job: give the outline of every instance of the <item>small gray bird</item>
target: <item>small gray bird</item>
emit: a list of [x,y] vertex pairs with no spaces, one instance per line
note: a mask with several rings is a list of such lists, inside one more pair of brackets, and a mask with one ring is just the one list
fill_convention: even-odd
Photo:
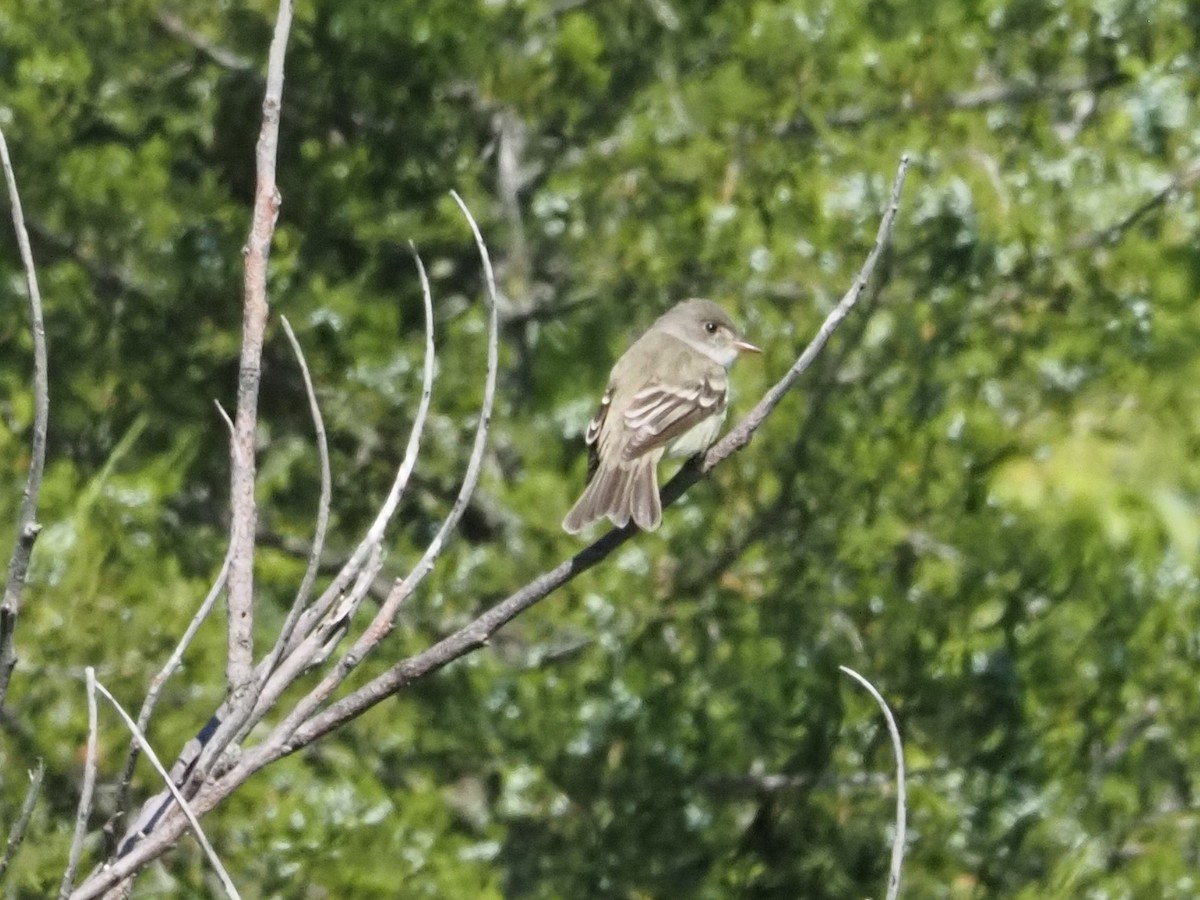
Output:
[[565,518],[563,528],[574,535],[593,522],[606,517],[619,528],[633,521],[642,530],[653,531],[660,525],[662,512],[657,482],[657,465],[664,455],[689,458],[706,450],[718,436],[727,411],[728,371],[740,352],[760,352],[758,347],[745,341],[727,312],[706,298],[682,301],[658,319],[616,362],[598,410],[586,429],[585,441],[589,449],[588,482],[583,494]]

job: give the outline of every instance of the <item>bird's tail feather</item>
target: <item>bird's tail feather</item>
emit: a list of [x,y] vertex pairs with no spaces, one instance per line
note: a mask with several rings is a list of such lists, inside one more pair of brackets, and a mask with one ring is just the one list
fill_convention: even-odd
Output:
[[632,520],[641,530],[652,531],[657,529],[661,521],[661,508],[656,477],[657,459],[652,455],[621,464],[600,467],[588,484],[583,494],[564,520],[563,527],[568,533],[577,533],[589,524],[606,516],[616,527],[623,527]]

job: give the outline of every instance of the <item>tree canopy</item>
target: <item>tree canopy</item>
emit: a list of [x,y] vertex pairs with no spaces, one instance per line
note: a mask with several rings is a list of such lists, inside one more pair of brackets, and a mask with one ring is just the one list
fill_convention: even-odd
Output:
[[[858,310],[747,448],[667,511],[659,533],[642,535],[502,630],[495,641],[252,780],[204,824],[246,897],[849,897],[882,895],[894,793],[890,742],[872,700],[837,670],[844,663],[871,678],[897,713],[907,753],[910,831],[904,893],[939,898],[1196,897],[1200,855],[1193,781],[1198,770],[1200,339],[1200,5],[1179,0],[869,2],[299,1],[287,61],[278,175],[283,204],[270,259],[270,323],[260,398],[258,628],[274,635],[305,565],[320,479],[304,385],[277,319],[286,314],[306,351],[328,430],[335,482],[329,565],[350,551],[390,485],[418,405],[424,343],[421,292],[407,244],[418,246],[432,278],[439,366],[416,480],[388,537],[387,578],[407,572],[446,515],[462,476],[483,385],[485,317],[476,249],[448,192],[457,190],[475,213],[498,266],[502,371],[483,480],[455,537],[385,648],[363,664],[357,683],[456,627],[580,546],[558,526],[584,479],[583,433],[616,355],[675,299],[705,295],[723,304],[765,354],[734,369],[734,419],[784,372],[863,263],[902,152],[914,159],[892,248]],[[135,707],[222,564],[228,512],[228,439],[212,401],[234,405],[241,321],[241,275],[273,5],[115,1],[84,10],[67,0],[15,0],[0,6],[0,118],[20,185],[46,307],[52,416],[38,539],[17,638],[20,660],[0,731],[0,832],[11,826],[36,758],[46,759],[46,786],[3,896],[44,897],[55,891],[71,837],[87,723],[81,672],[90,664],[124,705]],[[29,458],[31,344],[20,259],[7,226],[0,247],[0,547],[9,545]],[[171,758],[222,699],[224,635],[214,615],[172,682],[149,737]],[[139,881],[133,896],[194,896],[214,889],[202,854],[188,839]],[[100,819],[129,734],[102,713]],[[142,797],[160,786],[146,765],[133,784]]]

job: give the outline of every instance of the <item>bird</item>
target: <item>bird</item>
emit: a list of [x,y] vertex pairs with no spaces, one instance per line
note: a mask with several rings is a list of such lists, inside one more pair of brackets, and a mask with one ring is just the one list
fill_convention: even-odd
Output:
[[657,481],[657,466],[663,456],[692,457],[704,452],[718,436],[726,415],[729,369],[742,352],[760,353],[761,349],[745,340],[727,311],[709,299],[694,298],[681,301],[656,320],[616,361],[598,408],[584,434],[589,453],[587,486],[562,523],[565,532],[577,534],[593,522],[606,518],[617,528],[633,523],[644,531],[655,531],[661,523],[662,510]]

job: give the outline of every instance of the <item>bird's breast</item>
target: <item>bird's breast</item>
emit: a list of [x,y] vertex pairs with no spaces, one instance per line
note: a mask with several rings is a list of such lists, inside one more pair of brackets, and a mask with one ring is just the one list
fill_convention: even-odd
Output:
[[722,427],[725,417],[725,409],[706,418],[691,429],[678,437],[667,447],[667,456],[675,458],[690,458],[708,449],[716,439]]

